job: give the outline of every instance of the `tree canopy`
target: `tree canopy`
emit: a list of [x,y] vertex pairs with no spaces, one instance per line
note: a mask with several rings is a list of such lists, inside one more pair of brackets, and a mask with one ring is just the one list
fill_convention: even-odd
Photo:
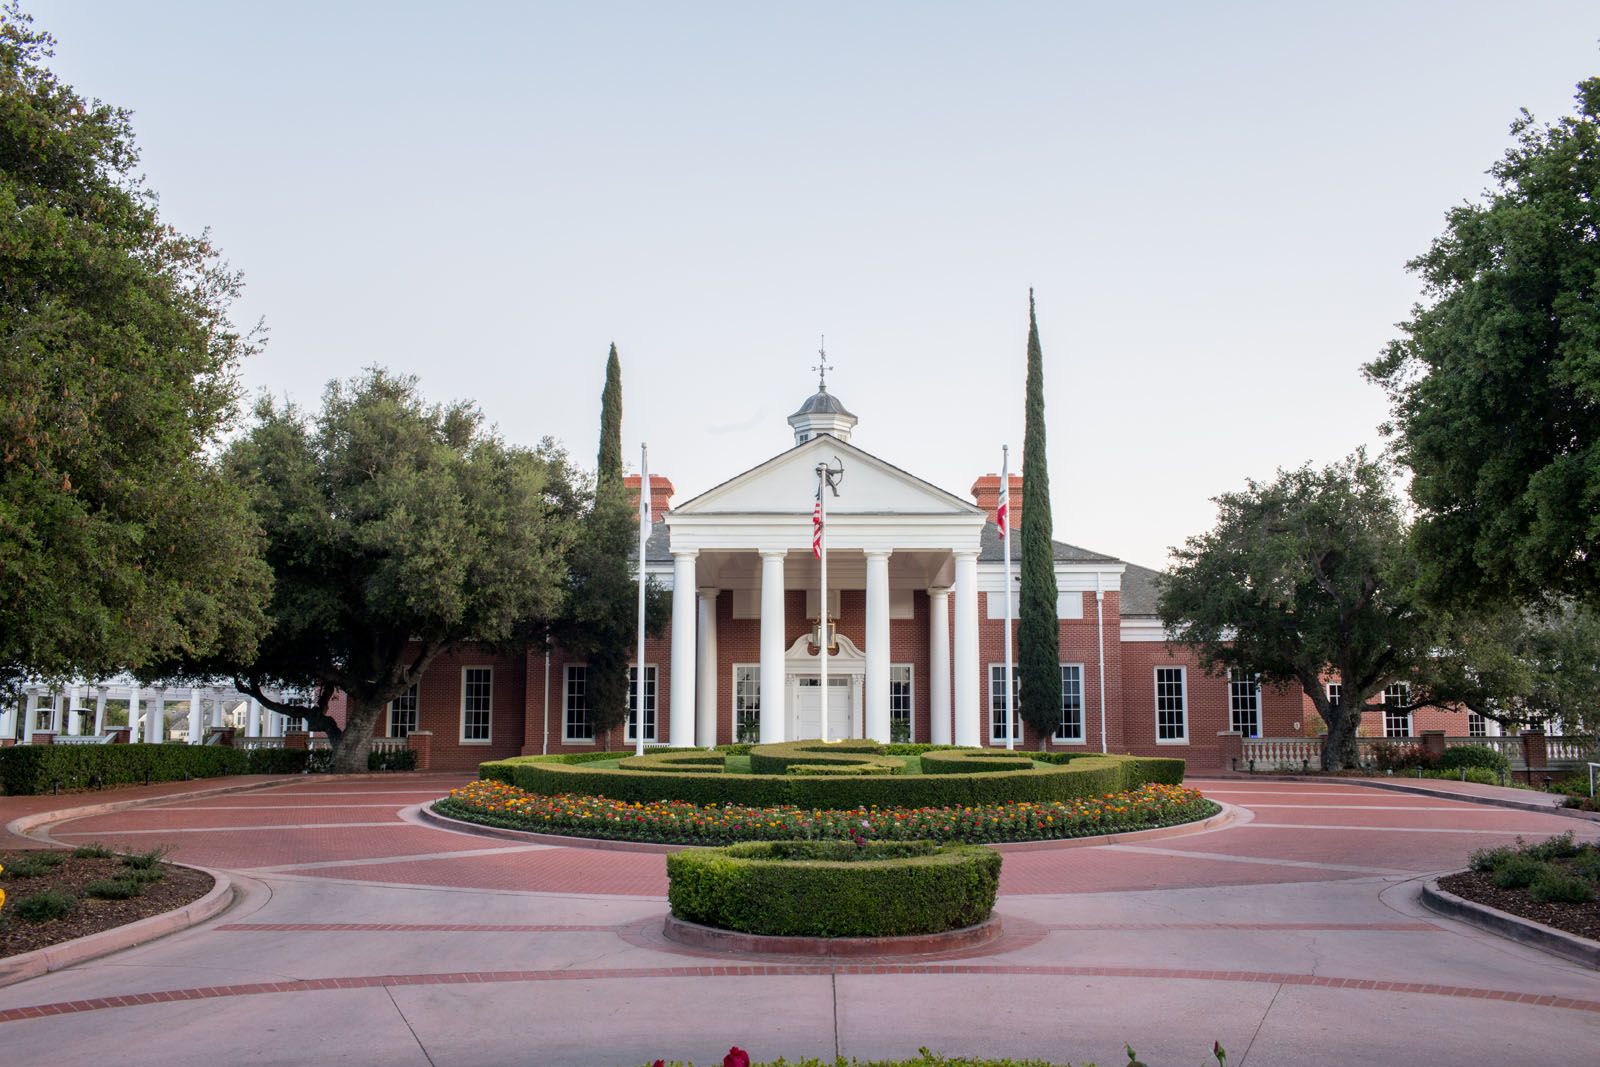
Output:
[[1446,232],[1408,266],[1422,277],[1430,304],[1419,305],[1381,358],[1366,366],[1369,377],[1385,386],[1392,403],[1398,458],[1414,472],[1410,492],[1420,511],[1416,539],[1428,587],[1447,604],[1560,596],[1600,606],[1600,77],[1579,84],[1577,113],[1551,125],[1538,125],[1525,110],[1511,128],[1516,142],[1490,172],[1497,184],[1482,203],[1457,206],[1448,213]]
[[24,676],[99,675],[173,655],[248,654],[259,626],[269,576],[254,552],[254,531],[243,494],[224,482],[206,454],[236,410],[235,363],[254,349],[258,336],[241,334],[228,317],[241,280],[223,264],[206,236],[182,236],[160,221],[153,193],[137,177],[138,156],[127,111],[81,97],[46,68],[54,42],[12,3],[0,13],[0,326],[0,681]]
[[[415,379],[374,369],[358,379],[329,383],[317,416],[264,399],[256,406],[256,425],[224,456],[227,472],[251,497],[275,581],[268,631],[254,657],[189,665],[196,673],[232,673],[241,688],[275,709],[303,718],[334,740],[334,770],[365,771],[374,723],[383,707],[417,681],[435,657],[470,642],[511,654],[544,639],[547,623],[563,609],[567,560],[583,498],[564,454],[547,440],[538,450],[510,447],[483,427],[480,413],[470,404],[429,405],[417,393]],[[306,693],[305,703],[268,699],[269,687]],[[343,727],[327,711],[336,691],[347,698]]]
[[1023,464],[1024,497],[1020,521],[1021,557],[1018,620],[1018,702],[1020,715],[1046,740],[1055,733],[1061,714],[1060,634],[1058,616],[1058,593],[1055,573],[1044,410],[1042,355],[1032,293],[1030,289],[1030,322],[1028,339]]
[[[1248,481],[1246,491],[1219,496],[1217,526],[1174,550],[1177,566],[1159,580],[1159,612],[1176,643],[1189,645],[1213,673],[1237,670],[1266,682],[1296,684],[1311,698],[1329,730],[1322,758],[1325,769],[1355,765],[1359,716],[1391,682],[1409,676],[1431,651],[1430,624],[1415,602],[1415,572],[1408,553],[1405,526],[1385,468],[1359,453],[1326,468],[1282,471],[1270,485]],[[1340,685],[1340,701],[1331,704],[1323,681],[1330,671]]]

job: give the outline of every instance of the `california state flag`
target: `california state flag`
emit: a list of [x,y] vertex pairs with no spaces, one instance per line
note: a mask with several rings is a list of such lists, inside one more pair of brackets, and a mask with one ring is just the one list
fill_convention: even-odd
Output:
[[997,511],[997,524],[1001,535],[1005,536],[1007,532],[1009,519],[1009,492],[1008,455],[1003,461]]

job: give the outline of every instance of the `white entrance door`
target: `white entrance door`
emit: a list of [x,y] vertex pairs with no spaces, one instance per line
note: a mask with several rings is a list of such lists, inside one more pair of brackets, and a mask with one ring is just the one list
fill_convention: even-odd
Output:
[[[797,739],[822,738],[821,692],[820,677],[803,677],[798,679],[798,690],[795,702],[796,731],[793,736]],[[850,679],[846,676],[831,675],[829,679],[828,722],[827,737],[831,740],[853,737],[855,719],[851,699]]]

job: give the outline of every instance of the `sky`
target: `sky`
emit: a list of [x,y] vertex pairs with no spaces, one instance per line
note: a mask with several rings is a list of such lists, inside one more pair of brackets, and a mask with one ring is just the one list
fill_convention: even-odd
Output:
[[169,224],[210,233],[247,285],[234,319],[267,324],[270,342],[239,369],[246,398],[267,392],[316,410],[324,384],[378,364],[416,377],[429,400],[473,400],[508,442],[532,445],[549,435],[592,469],[607,348],[617,344],[623,373],[625,455],[635,471],[641,441],[682,502],[793,445],[786,419],[815,390],[818,341],[825,334],[830,388],[860,419],[852,443],[962,497],[1008,446],[1021,467],[1029,287],[1035,292],[1043,352],[1054,537],[1146,566],[1165,567],[1170,548],[1214,525],[1213,497],[1290,468],[1383,449],[1384,396],[1360,375],[1424,294],[1405,265],[1442,232],[1447,210],[1483,195],[1520,107],[1549,122],[1572,113],[1576,82],[1600,72],[1600,7],[1588,2],[1180,3],[296,3],[22,0],[58,43],[52,69],[82,94],[131,110],[143,171]]

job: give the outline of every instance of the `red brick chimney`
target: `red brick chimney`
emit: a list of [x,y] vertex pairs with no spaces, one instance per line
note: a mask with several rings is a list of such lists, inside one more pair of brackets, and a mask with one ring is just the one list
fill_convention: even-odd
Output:
[[[666,513],[670,508],[670,501],[674,493],[674,488],[669,479],[664,476],[651,474],[650,479],[650,501],[652,516],[659,516]],[[623,480],[630,506],[637,511],[639,499],[640,475],[626,475]]]
[[[970,490],[977,505],[988,514],[990,521],[997,521],[997,512],[999,500],[1001,480],[998,474],[991,473],[982,476],[977,479]],[[1014,474],[1009,476],[1009,511],[1010,521],[1013,531],[1018,531],[1023,503],[1023,476]]]

